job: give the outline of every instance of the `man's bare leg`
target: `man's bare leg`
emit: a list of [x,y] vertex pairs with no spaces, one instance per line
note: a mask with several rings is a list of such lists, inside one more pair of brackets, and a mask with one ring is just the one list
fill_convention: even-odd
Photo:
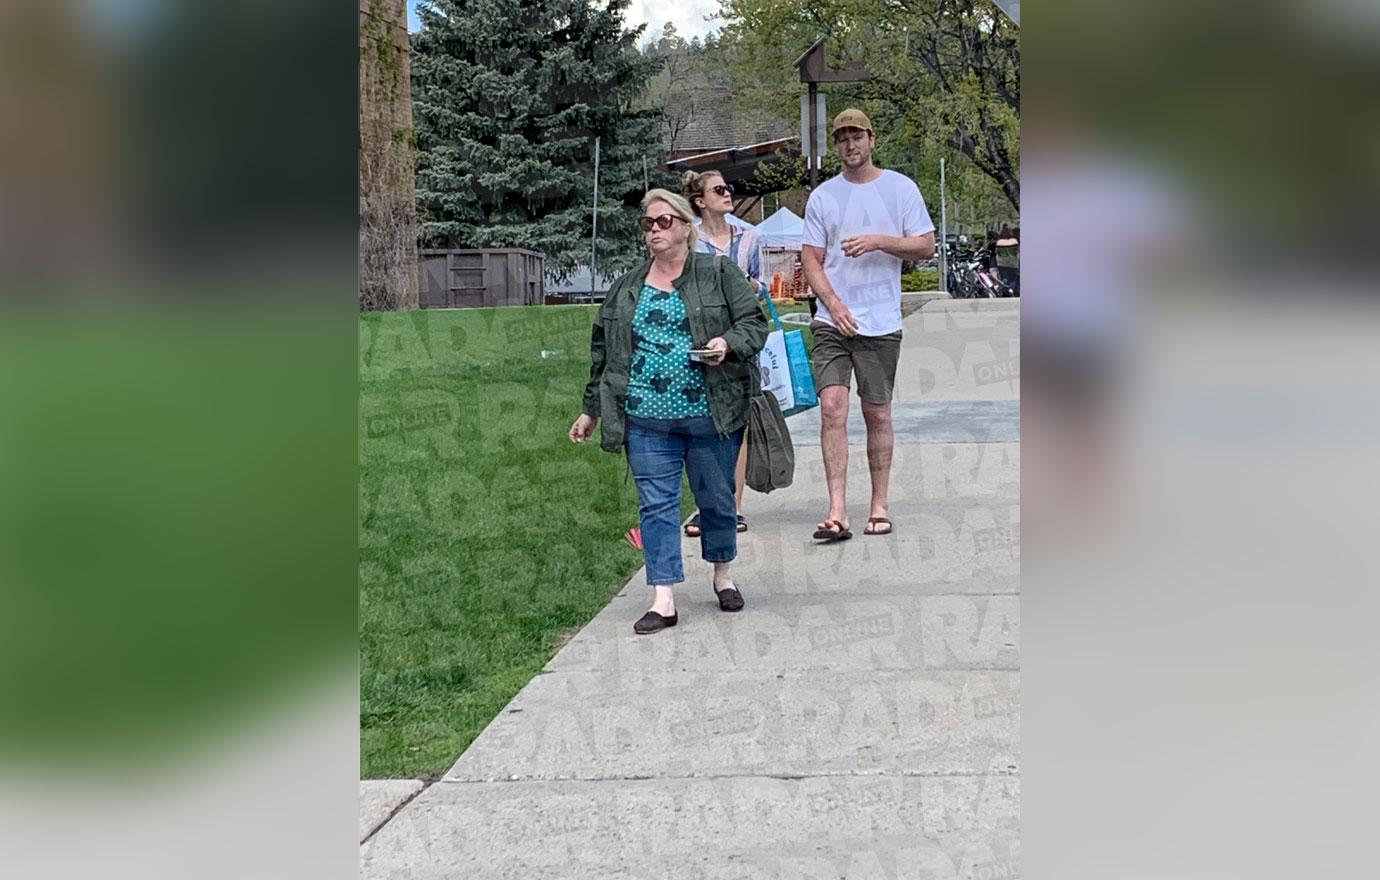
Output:
[[[848,456],[847,424],[850,388],[842,385],[830,385],[819,390],[821,418],[821,446],[829,498],[829,512],[826,519],[840,522],[846,530],[850,526],[846,508],[846,491]],[[818,527],[825,528],[825,523],[821,522]]]
[[[891,403],[877,404],[862,400],[861,405],[867,431],[867,452],[872,491],[869,517],[888,517],[889,484],[894,448],[894,432]],[[885,523],[876,525],[875,531],[884,533],[890,528]],[[870,526],[866,531],[874,531]]]

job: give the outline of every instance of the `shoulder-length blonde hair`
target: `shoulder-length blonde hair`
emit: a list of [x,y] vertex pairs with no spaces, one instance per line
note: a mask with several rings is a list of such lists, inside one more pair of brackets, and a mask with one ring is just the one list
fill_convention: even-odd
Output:
[[671,212],[684,221],[689,227],[688,249],[692,252],[696,250],[698,238],[698,230],[694,222],[695,216],[690,205],[683,196],[661,188],[655,188],[647,191],[641,202],[641,207],[644,211],[653,201],[663,201],[671,208]]

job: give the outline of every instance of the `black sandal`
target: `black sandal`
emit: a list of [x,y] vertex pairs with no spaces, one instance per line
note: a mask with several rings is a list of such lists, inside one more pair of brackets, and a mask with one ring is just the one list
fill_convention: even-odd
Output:
[[747,531],[748,529],[746,518],[740,513],[737,516],[737,532],[742,533]]
[[649,611],[641,618],[634,623],[634,630],[636,634],[651,634],[666,628],[675,626],[678,621],[678,614],[674,613],[668,617],[653,611]]
[[683,529],[685,536],[690,537],[699,537],[702,533],[699,513],[697,511],[686,523]]

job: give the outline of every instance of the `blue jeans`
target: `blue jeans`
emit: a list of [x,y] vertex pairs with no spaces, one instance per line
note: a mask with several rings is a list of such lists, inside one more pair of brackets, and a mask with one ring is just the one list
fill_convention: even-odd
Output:
[[665,420],[628,417],[626,434],[628,459],[638,490],[640,502],[640,524],[648,583],[653,586],[677,584],[684,580],[681,541],[680,505],[682,472],[688,473],[690,486],[700,511],[702,556],[708,562],[730,562],[736,557],[737,515],[735,496],[735,466],[743,436],[742,429],[720,438],[710,417]]

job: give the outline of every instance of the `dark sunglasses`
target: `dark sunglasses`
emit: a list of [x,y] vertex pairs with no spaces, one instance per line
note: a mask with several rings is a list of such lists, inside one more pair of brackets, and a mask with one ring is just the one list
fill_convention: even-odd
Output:
[[667,213],[654,218],[644,216],[639,218],[639,224],[644,232],[650,232],[654,226],[664,231],[670,229],[674,221],[682,219],[672,214]]
[[726,196],[731,195],[734,191],[733,186],[726,184],[721,184],[711,187],[711,191],[720,196]]

